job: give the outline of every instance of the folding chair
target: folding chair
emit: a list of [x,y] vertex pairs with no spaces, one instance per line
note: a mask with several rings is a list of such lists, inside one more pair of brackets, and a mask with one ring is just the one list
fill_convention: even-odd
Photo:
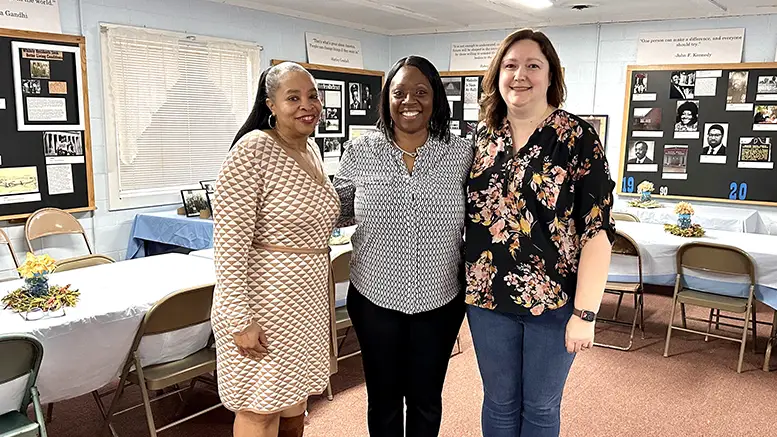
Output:
[[[668,326],[664,353],[664,357],[668,357],[672,331],[677,330],[704,335],[706,340],[709,336],[722,339],[741,343],[736,373],[741,373],[747,337],[749,321],[752,313],[753,339],[757,334],[756,329],[757,323],[753,303],[756,276],[755,263],[747,253],[738,248],[726,245],[699,241],[685,244],[677,250],[677,273],[671,313]],[[750,280],[749,291],[746,298],[728,296],[706,291],[688,288],[683,280],[685,268],[720,275],[746,277]],[[729,337],[710,333],[713,315],[715,309],[744,315],[741,338]],[[685,304],[710,308],[710,314],[708,320],[686,317]],[[707,322],[707,332],[694,330],[687,327],[687,319]],[[673,325],[677,303],[681,305],[682,327]]]
[[[337,307],[335,303],[336,284],[350,281],[350,263],[352,252],[349,250],[338,255],[331,263],[330,301],[332,308],[331,314],[333,318],[333,328],[332,343],[333,355],[336,362],[361,354],[360,350],[343,356],[339,356],[339,351],[346,339],[349,331],[352,326],[351,320],[345,305]],[[331,387],[331,376],[330,374],[330,383],[327,387],[327,397],[329,401],[333,400],[333,395]],[[337,372],[337,367],[334,363],[331,374],[333,374]],[[346,329],[344,335],[338,335],[339,331]]]
[[[34,337],[27,334],[6,334],[0,336],[0,364],[0,385],[28,376],[19,408],[10,412],[0,415],[0,437],[47,437],[42,409],[36,384],[38,374],[43,356],[43,345]],[[36,421],[32,421],[28,418],[27,411],[31,402],[33,405]]]
[[93,252],[85,232],[83,228],[76,218],[67,212],[57,208],[43,208],[34,212],[27,220],[25,224],[25,236],[30,253],[34,251],[31,241],[41,238],[54,235],[73,234],[81,234],[86,244],[89,255]]
[[[160,432],[220,407],[222,402],[157,429],[152,415],[151,402],[186,391],[191,392],[198,381],[211,385],[211,381],[202,377],[216,371],[216,351],[211,347],[213,336],[204,348],[180,360],[147,366],[142,365],[138,351],[143,337],[171,332],[206,322],[210,319],[214,286],[210,285],[182,290],[171,294],[156,303],[143,318],[122,369],[120,380],[105,418],[103,430],[103,435],[113,429],[111,422],[114,417],[142,406],[144,407],[150,436],[155,437]],[[121,411],[115,412],[126,387],[133,384],[140,387],[143,402]],[[173,386],[177,388],[153,399],[149,398],[149,391],[159,391]],[[180,389],[177,385],[191,380],[189,387]],[[101,410],[105,410],[100,397],[95,396]]]
[[[600,318],[599,316],[596,321],[631,326],[629,341],[627,346],[620,346],[603,343],[593,343],[597,346],[626,351],[630,350],[633,344],[634,335],[637,324],[640,326],[641,336],[644,340],[644,296],[643,267],[641,255],[637,243],[629,236],[621,231],[616,231],[616,237],[612,247],[612,254],[626,256],[636,258],[638,270],[638,282],[634,283],[616,282],[607,282],[605,288],[605,293],[618,295],[618,302],[612,319]],[[625,294],[632,294],[634,298],[634,313],[633,320],[629,323],[618,320],[618,316],[621,306],[623,298]],[[639,315],[639,324],[637,322]]]
[[628,222],[640,222],[640,219],[636,216],[630,213],[620,212],[612,212],[611,214],[613,218],[617,223],[617,221]]
[[[0,228],[0,245],[6,245],[11,255],[15,267],[18,268],[20,265],[18,258],[13,248],[10,240],[5,232]],[[17,274],[18,277],[18,271]]]
[[114,263],[115,261],[111,258],[105,255],[99,254],[91,254],[78,257],[64,259],[56,262],[54,269],[54,272],[60,272],[69,270],[73,270],[98,265]]

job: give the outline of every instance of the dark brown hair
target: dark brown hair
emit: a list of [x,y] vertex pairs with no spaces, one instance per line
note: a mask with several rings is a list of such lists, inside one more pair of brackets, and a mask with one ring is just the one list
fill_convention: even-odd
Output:
[[560,107],[565,99],[566,91],[561,64],[557,52],[548,38],[544,33],[527,29],[522,29],[512,33],[503,40],[490,64],[489,68],[484,77],[482,84],[483,93],[480,103],[480,110],[481,120],[485,120],[488,130],[498,129],[507,115],[507,106],[499,91],[499,82],[502,59],[513,44],[522,40],[531,40],[537,43],[549,63],[550,84],[547,93],[547,102],[554,107]]

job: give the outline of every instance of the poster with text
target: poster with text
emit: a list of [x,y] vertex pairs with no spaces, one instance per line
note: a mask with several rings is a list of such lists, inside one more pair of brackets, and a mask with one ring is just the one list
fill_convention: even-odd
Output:
[[316,79],[319,96],[322,103],[322,110],[321,117],[317,126],[315,137],[324,138],[330,137],[339,138],[345,137],[345,114],[346,110],[345,103],[345,82],[320,79]]

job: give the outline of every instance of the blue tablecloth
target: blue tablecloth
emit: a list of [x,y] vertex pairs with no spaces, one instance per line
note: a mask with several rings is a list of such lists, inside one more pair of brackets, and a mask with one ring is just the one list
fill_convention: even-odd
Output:
[[130,236],[126,255],[127,259],[137,258],[145,256],[144,241],[149,241],[187,248],[193,250],[209,249],[213,244],[213,221],[209,219],[202,219],[195,217],[186,217],[178,214],[174,211],[157,213],[136,214]]

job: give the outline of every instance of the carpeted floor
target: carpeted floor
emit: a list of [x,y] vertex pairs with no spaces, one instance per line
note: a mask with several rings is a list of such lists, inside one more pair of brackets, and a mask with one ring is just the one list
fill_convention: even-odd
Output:
[[[748,343],[743,374],[736,374],[738,344],[715,339],[705,342],[703,337],[675,332],[669,358],[662,357],[671,298],[659,295],[646,295],[646,333],[644,341],[637,336],[635,348],[629,352],[598,348],[578,355],[570,373],[562,406],[562,437],[650,436],[676,436],[691,437],[772,435],[777,414],[777,372],[765,373],[761,369],[769,327],[760,325],[757,355]],[[333,379],[335,398],[331,403],[323,397],[311,399],[309,423],[305,432],[306,437],[367,437],[365,417],[366,399],[359,356],[341,362],[340,371]],[[452,358],[444,392],[444,417],[440,435],[447,437],[480,437],[479,413],[482,394],[476,361],[466,324],[462,330],[463,353]],[[100,428],[99,413],[90,395],[55,405],[53,421],[48,427],[50,437],[98,436]],[[173,437],[210,437],[231,436],[232,413],[219,409],[159,435]],[[139,408],[118,419],[116,427],[121,437],[148,436],[143,413]],[[158,423],[174,420],[179,400],[173,396],[159,403],[154,409]],[[186,412],[217,402],[216,395],[204,388],[195,392]],[[608,325],[598,330],[597,341],[625,340],[625,328]],[[771,321],[771,311],[759,312],[759,320]],[[133,389],[127,402],[139,399],[138,391]],[[602,314],[614,307],[608,299],[603,307]],[[704,318],[706,312],[688,312]],[[622,317],[629,317],[631,311],[623,311]]]

